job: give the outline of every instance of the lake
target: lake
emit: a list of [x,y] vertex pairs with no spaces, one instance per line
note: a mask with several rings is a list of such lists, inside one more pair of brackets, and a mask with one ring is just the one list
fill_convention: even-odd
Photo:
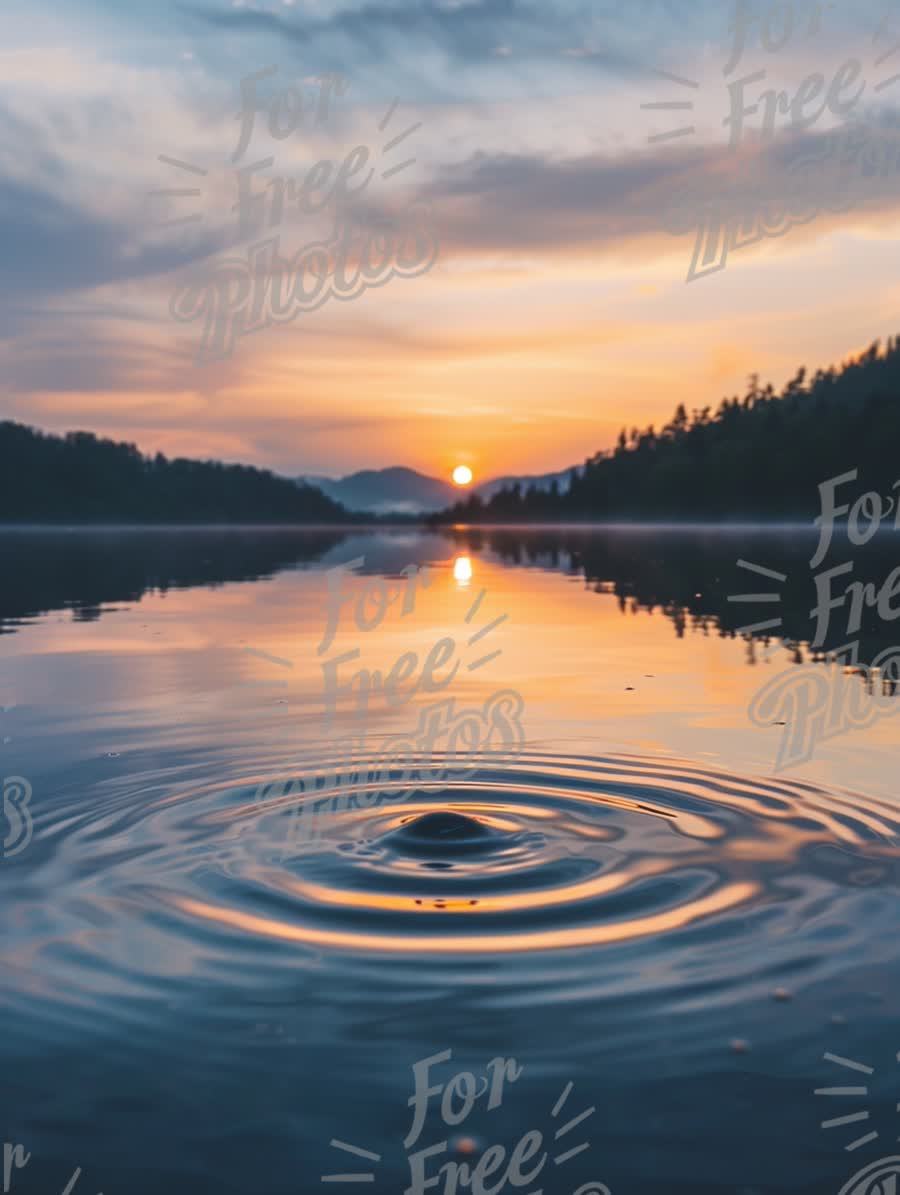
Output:
[[[6,530],[0,533],[0,749],[8,801],[0,885],[4,914],[4,1009],[0,1067],[6,1140],[31,1152],[24,1169],[8,1158],[13,1191],[62,1192],[78,1168],[77,1193],[407,1191],[604,1195],[839,1192],[856,1173],[898,1152],[896,990],[900,967],[898,728],[889,666],[874,718],[863,671],[892,650],[892,620],[868,603],[859,627],[838,607],[815,647],[814,532],[802,529],[582,528],[427,531],[412,529]],[[828,562],[854,561],[854,577],[882,583],[897,556],[891,532],[858,549],[837,537]],[[838,715],[815,704],[842,683],[851,716],[837,734]],[[875,1170],[852,1190],[888,1195]],[[857,655],[828,661],[852,639]]]

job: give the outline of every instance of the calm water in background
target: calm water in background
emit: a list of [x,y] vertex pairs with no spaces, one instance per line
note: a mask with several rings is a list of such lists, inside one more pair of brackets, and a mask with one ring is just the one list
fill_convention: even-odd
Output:
[[[823,743],[806,765],[773,775],[779,728],[751,725],[746,707],[762,682],[807,654],[734,633],[751,616],[727,596],[772,587],[735,567],[741,557],[790,575],[779,611],[795,639],[813,601],[808,562],[816,536],[795,532],[558,531],[458,533],[245,531],[3,532],[0,607],[0,776],[24,775],[33,787],[34,841],[0,865],[5,993],[0,1068],[5,1141],[21,1141],[33,1156],[12,1190],[60,1192],[78,1165],[80,1192],[320,1192],[322,1175],[373,1171],[375,1183],[341,1184],[339,1190],[404,1191],[414,1061],[452,1049],[436,1081],[511,1055],[524,1069],[497,1109],[480,1102],[459,1130],[480,1145],[513,1144],[534,1128],[549,1138],[551,1159],[530,1190],[566,1195],[592,1180],[624,1192],[835,1192],[868,1161],[894,1153],[897,1136],[898,873],[897,719]],[[461,666],[447,692],[459,709],[479,708],[499,689],[522,694],[526,745],[517,761],[486,761],[474,777],[319,819],[316,849],[292,849],[298,802],[280,782],[334,756],[323,723],[323,658],[359,647],[358,666],[386,671],[404,651],[426,652],[443,635],[457,639]],[[425,564],[435,571],[405,617],[396,603],[376,629],[361,633],[348,606],[332,649],[317,656],[325,625],[325,570],[364,556],[359,583]],[[369,734],[374,746],[413,730],[427,697],[395,709],[373,698]],[[867,1096],[825,1101],[813,1089],[861,1079],[822,1059],[826,1051],[871,1065]],[[896,553],[892,537],[874,544],[859,569],[883,580]],[[890,642],[890,626],[866,626],[863,659]],[[822,1131],[820,1121],[863,1109],[870,1121]],[[417,1148],[447,1137],[433,1106]],[[597,1109],[554,1145],[553,1130],[588,1107]],[[331,1146],[335,1138],[380,1156],[366,1161]],[[334,723],[338,739],[353,730],[346,701]],[[873,1130],[881,1137],[848,1154],[843,1146]],[[590,1148],[555,1166],[553,1159],[586,1140]],[[565,1114],[550,1115],[570,1082]]]

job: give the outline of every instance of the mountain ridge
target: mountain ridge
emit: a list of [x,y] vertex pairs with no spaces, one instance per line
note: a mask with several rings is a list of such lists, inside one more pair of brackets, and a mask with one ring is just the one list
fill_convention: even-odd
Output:
[[507,476],[494,478],[471,487],[460,487],[405,466],[390,466],[382,469],[364,469],[337,479],[315,474],[305,474],[296,479],[300,484],[314,485],[334,501],[341,503],[346,509],[380,515],[396,513],[407,515],[428,514],[443,510],[459,501],[461,494],[478,494],[488,499],[497,491],[515,484],[549,490],[555,480],[563,492],[567,489],[571,470],[542,475]]

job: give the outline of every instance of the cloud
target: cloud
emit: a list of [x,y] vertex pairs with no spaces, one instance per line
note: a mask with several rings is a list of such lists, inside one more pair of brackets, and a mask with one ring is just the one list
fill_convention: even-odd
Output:
[[[313,46],[332,68],[346,63],[348,54],[356,65],[383,65],[406,58],[417,44],[458,63],[495,64],[501,47],[500,58],[547,58],[562,54],[576,40],[588,36],[593,24],[589,12],[579,5],[568,8],[567,19],[561,21],[558,4],[526,4],[523,0],[428,0],[413,4],[364,3],[358,7],[338,9],[320,18],[293,8],[287,13],[245,8],[220,9],[186,6],[182,11],[197,22],[220,31],[273,36],[308,50]],[[631,61],[610,45],[591,53],[594,64],[619,69],[631,69]],[[427,77],[427,68],[422,71],[423,82]]]
[[[0,282],[7,305],[21,298],[29,300],[40,294],[48,295],[87,289],[125,279],[139,279],[171,271],[199,255],[195,248],[190,255],[171,245],[138,245],[134,227],[115,220],[107,220],[37,186],[8,179],[0,181],[0,222],[4,230],[5,251],[0,256]],[[200,254],[213,250],[212,242],[200,249]]]
[[[900,133],[889,114],[871,124],[844,131],[812,131],[766,143],[749,144],[736,154],[725,147],[697,147],[591,155],[567,159],[536,155],[478,154],[451,167],[444,167],[419,193],[437,208],[443,256],[504,251],[549,254],[619,253],[625,248],[658,252],[662,236],[672,237],[676,218],[688,217],[683,232],[692,231],[691,218],[717,197],[728,197],[733,211],[740,198],[749,196],[748,211],[760,210],[751,196],[779,198],[797,194],[822,211],[809,230],[819,237],[846,223],[900,214],[897,179],[900,174]],[[857,188],[852,215],[828,209],[838,200],[844,182]]]
[[[141,445],[314,470],[415,455],[419,465],[482,440],[511,471],[549,449],[564,464],[572,444],[594,443],[633,406],[652,419],[676,370],[684,386],[723,385],[752,358],[763,374],[788,354],[840,351],[848,317],[828,321],[829,277],[852,289],[854,343],[874,320],[879,334],[894,305],[888,255],[872,265],[898,214],[896,175],[869,178],[866,201],[851,213],[828,212],[756,253],[751,268],[684,291],[693,239],[670,233],[672,199],[688,190],[702,196],[734,182],[738,168],[756,181],[783,179],[796,156],[822,151],[828,134],[821,130],[730,154],[716,147],[728,11],[705,0],[437,0],[316,0],[291,6],[256,0],[234,9],[224,0],[130,6],[72,0],[71,45],[44,15],[1,52],[0,116],[6,135],[0,151],[0,213],[5,235],[0,267],[0,362],[5,409],[60,429],[79,425],[136,438]],[[240,78],[275,62],[281,68],[271,90],[328,70],[340,71],[352,85],[326,129],[302,127],[286,141],[269,141],[261,118],[252,142],[259,158],[276,155],[271,173],[299,178],[318,156],[339,159],[358,141],[376,146],[378,121],[397,95],[400,102],[391,133],[422,120],[424,131],[398,149],[417,165],[366,196],[372,218],[418,197],[434,205],[442,251],[433,272],[242,341],[233,357],[198,370],[190,364],[196,330],[170,320],[167,299],[184,271],[225,248],[235,189],[230,167]],[[669,67],[702,81],[695,138],[661,147],[646,143],[669,116],[641,112],[640,103],[672,98],[652,67]],[[798,36],[771,65],[800,79],[828,53],[863,52],[829,25],[821,43]],[[175,198],[148,207],[147,190],[188,185],[158,154],[208,167],[202,200]],[[206,212],[188,239],[153,225],[157,218],[183,216],[194,202]],[[844,254],[838,265],[813,242],[843,229],[864,232]],[[297,249],[313,236],[306,221],[285,229],[284,249]],[[857,40],[870,36],[865,13],[853,11]],[[651,366],[637,347],[651,340],[659,359]],[[876,113],[872,121],[889,131],[890,113]]]

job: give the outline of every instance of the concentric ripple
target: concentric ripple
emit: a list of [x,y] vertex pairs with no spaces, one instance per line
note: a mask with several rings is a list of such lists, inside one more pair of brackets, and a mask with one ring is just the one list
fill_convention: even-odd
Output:
[[372,794],[363,787],[300,795],[277,783],[252,792],[230,792],[231,806],[198,815],[208,823],[210,843],[233,880],[235,899],[224,903],[190,891],[157,892],[188,916],[259,936],[335,948],[400,952],[491,953],[601,946],[735,919],[767,907],[793,920],[819,884],[859,887],[893,878],[900,824],[890,808],[818,791],[806,785],[745,780],[717,772],[638,759],[580,760],[532,756],[516,766],[483,771],[475,778],[454,783],[428,782],[414,795],[398,786]]
[[[289,957],[413,958],[421,977],[444,959],[598,954],[601,980],[639,990],[652,969],[657,986],[737,989],[757,973],[763,953],[770,973],[817,980],[866,956],[874,939],[893,952],[900,822],[887,804],[798,783],[747,778],[683,763],[633,757],[594,759],[531,754],[513,765],[484,769],[466,780],[425,779],[414,793],[403,787],[313,789],[304,773],[168,793],[151,801],[122,793],[58,830],[49,860],[60,901],[94,924],[152,941],[156,959],[145,966],[159,980],[160,957],[199,950],[207,967],[243,967],[247,948],[281,967]],[[634,947],[627,967],[611,968],[612,952]],[[76,949],[90,952],[93,946],[82,932]]]
[[653,936],[671,943],[691,930],[724,931],[753,950],[752,918],[777,952],[780,933],[793,932],[829,888],[826,917],[849,928],[844,904],[869,887],[894,887],[900,823],[888,805],[774,780],[747,779],[698,767],[637,758],[571,759],[531,754],[527,759],[453,783],[427,780],[414,793],[402,788],[302,791],[302,772],[288,778],[173,793],[137,809],[121,794],[110,807],[80,817],[56,843],[58,880],[82,909],[96,903],[99,921],[109,920],[111,909],[166,908],[166,932],[196,932],[196,927],[320,949],[449,955],[597,948]]

